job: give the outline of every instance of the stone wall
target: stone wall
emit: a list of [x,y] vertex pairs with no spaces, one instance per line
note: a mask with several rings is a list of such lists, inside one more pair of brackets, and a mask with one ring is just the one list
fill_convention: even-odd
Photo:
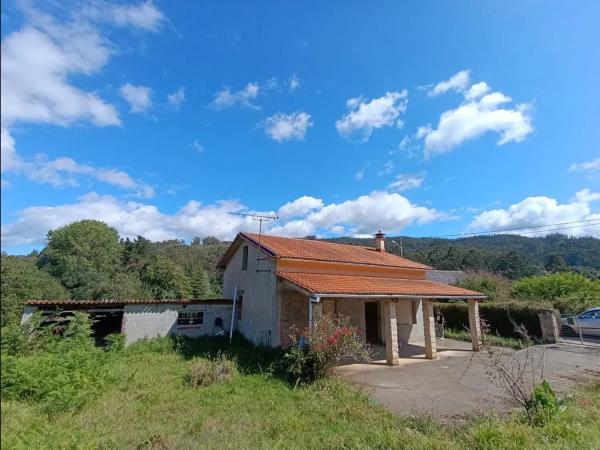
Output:
[[308,326],[308,306],[309,298],[298,291],[282,286],[279,290],[280,306],[280,330],[279,339],[280,345],[284,347],[290,345],[291,341],[289,336],[293,326],[300,331],[306,330]]

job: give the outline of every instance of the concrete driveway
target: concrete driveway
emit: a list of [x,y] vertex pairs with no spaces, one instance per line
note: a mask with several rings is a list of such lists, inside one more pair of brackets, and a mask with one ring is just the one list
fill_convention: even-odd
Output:
[[[398,414],[433,415],[443,420],[455,420],[474,415],[481,415],[504,411],[514,407],[502,388],[491,382],[486,372],[488,357],[486,352],[471,352],[471,343],[438,339],[438,360],[425,360],[422,347],[405,346],[400,349],[400,366],[389,366],[385,364],[384,349],[376,349],[379,353],[370,364],[349,364],[338,368],[339,373],[364,389],[370,396]],[[575,384],[593,378],[600,379],[600,346],[562,343],[535,347],[533,352],[543,352],[544,376],[556,391],[563,394],[573,388]],[[497,349],[510,358],[524,358],[524,351],[514,352],[507,349]]]

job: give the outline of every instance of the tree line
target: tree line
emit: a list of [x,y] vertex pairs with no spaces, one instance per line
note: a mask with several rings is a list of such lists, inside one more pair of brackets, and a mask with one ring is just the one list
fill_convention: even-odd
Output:
[[[189,243],[179,240],[152,242],[143,237],[121,239],[115,229],[100,221],[82,220],[48,232],[47,246],[40,252],[34,252],[26,256],[12,256],[2,253],[1,270],[1,290],[2,324],[20,317],[23,301],[30,299],[131,299],[218,298],[222,296],[222,278],[215,266],[230,245],[213,237],[196,237]],[[572,238],[561,235],[551,235],[541,238],[532,238],[510,235],[497,235],[452,240],[446,239],[394,237],[386,238],[386,250],[440,269],[465,270],[479,273],[488,272],[510,280],[551,273],[577,272],[589,279],[600,279],[600,240],[592,238]],[[373,246],[373,239],[345,238],[329,239],[335,242],[357,245]]]

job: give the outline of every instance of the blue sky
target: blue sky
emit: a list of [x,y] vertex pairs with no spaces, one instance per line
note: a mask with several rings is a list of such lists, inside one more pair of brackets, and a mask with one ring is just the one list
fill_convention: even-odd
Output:
[[573,3],[540,1],[506,2],[153,2],[114,3],[106,2],[43,3],[6,1],[2,5],[2,250],[19,253],[43,247],[47,230],[83,218],[103,219],[124,236],[144,235],[155,240],[213,235],[226,239],[257,224],[229,212],[269,212],[281,217],[268,231],[279,235],[369,235],[381,228],[386,233],[427,236],[575,222],[569,234],[600,236],[600,89],[600,4],[594,1]]

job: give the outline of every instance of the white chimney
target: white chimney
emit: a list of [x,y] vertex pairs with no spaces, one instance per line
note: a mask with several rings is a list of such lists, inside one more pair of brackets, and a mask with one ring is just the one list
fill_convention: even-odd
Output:
[[385,252],[385,242],[384,240],[385,234],[380,231],[382,230],[379,230],[375,235],[375,247],[377,251],[381,252]]

